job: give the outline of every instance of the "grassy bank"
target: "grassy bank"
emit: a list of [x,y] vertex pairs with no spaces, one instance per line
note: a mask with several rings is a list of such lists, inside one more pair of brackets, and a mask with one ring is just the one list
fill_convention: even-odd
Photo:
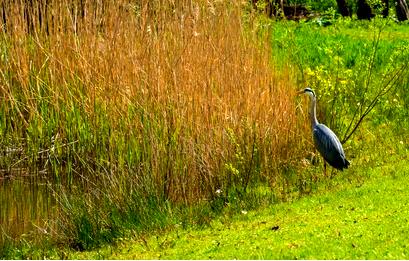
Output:
[[[233,215],[229,215],[228,206],[223,214],[212,221],[206,226],[192,226],[179,223],[164,230],[145,233],[116,240],[113,244],[105,245],[93,251],[76,252],[66,248],[31,253],[32,257],[83,259],[403,259],[407,258],[408,233],[407,208],[409,197],[407,186],[409,169],[407,163],[409,152],[407,142],[395,144],[386,139],[378,141],[366,142],[361,143],[362,151],[353,162],[354,167],[338,174],[333,178],[316,182],[312,194],[305,194],[287,198],[287,202],[271,205],[252,211],[245,206]],[[374,142],[384,150],[373,150]],[[21,252],[16,252],[14,256],[22,258]],[[365,158],[368,151],[373,152]]]
[[248,212],[243,208],[242,213],[230,218],[216,218],[206,229],[191,228],[186,230],[176,226],[172,231],[161,233],[157,235],[147,234],[132,240],[119,241],[115,246],[107,246],[96,251],[83,253],[72,253],[70,258],[103,259],[406,259],[409,254],[407,247],[409,243],[407,236],[409,230],[407,207],[409,203],[408,184],[408,171],[407,161],[409,155],[408,146],[401,144],[397,146],[384,146],[388,150],[394,147],[393,153],[378,153],[389,157],[379,165],[365,164],[355,165],[353,169],[338,174],[336,178],[320,183],[314,194],[294,201],[273,205],[262,210]]

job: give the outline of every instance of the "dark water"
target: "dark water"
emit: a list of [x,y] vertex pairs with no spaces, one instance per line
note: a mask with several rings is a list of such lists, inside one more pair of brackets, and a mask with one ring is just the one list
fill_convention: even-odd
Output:
[[25,237],[34,238],[41,234],[46,234],[51,232],[53,217],[56,213],[56,203],[52,187],[47,180],[39,175],[28,175],[23,172],[19,173],[15,173],[11,176],[7,176],[0,173],[0,245],[7,240],[11,240],[20,239]]

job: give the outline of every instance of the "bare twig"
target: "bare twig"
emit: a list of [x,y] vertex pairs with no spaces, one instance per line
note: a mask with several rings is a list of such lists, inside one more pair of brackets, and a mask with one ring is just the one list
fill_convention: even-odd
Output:
[[[398,68],[392,76],[375,96],[363,112],[359,118],[359,120],[355,123],[354,127],[350,133],[348,135],[348,132],[353,124],[353,120],[351,120],[351,122],[345,134],[345,136],[341,142],[343,144],[348,140],[357,129],[362,122],[365,117],[371,112],[379,101],[380,98],[390,92],[395,85],[397,81],[400,77],[406,70],[408,67],[408,63],[405,64],[404,64],[399,68]],[[363,103],[360,107],[361,112],[364,106]],[[354,119],[356,114],[355,112]]]

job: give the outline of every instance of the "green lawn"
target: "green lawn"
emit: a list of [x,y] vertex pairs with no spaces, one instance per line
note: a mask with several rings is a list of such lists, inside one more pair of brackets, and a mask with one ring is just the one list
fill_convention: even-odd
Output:
[[293,201],[274,205],[259,211],[244,212],[232,219],[220,218],[212,222],[209,227],[202,229],[197,228],[189,229],[176,228],[168,232],[162,232],[157,235],[148,235],[137,239],[120,241],[114,246],[108,246],[96,251],[70,254],[69,258],[106,259],[407,259],[409,255],[409,169],[407,156],[400,156],[398,160],[391,160],[385,165],[367,169],[357,166],[368,178],[364,179],[349,178],[350,182],[344,183],[355,171],[349,170],[325,184],[332,187],[327,191]]

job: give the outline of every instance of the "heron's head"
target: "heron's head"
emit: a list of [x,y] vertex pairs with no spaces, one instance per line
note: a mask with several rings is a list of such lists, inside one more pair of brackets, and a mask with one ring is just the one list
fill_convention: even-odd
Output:
[[316,97],[315,92],[310,88],[308,87],[298,92],[298,94],[308,94],[311,98],[315,98]]

